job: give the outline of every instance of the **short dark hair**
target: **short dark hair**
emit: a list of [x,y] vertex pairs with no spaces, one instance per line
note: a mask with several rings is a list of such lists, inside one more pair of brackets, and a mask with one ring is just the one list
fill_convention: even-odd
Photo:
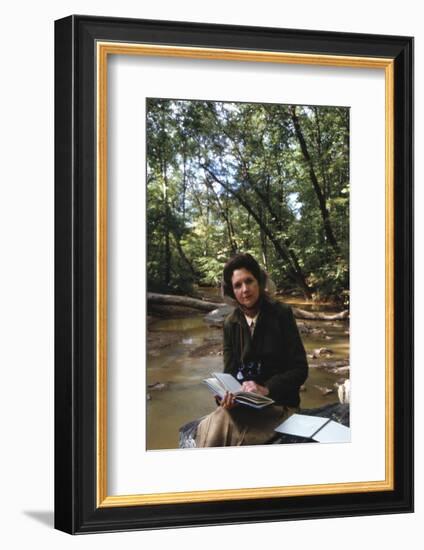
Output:
[[232,298],[235,298],[232,285],[232,276],[234,271],[238,269],[247,269],[255,278],[259,284],[261,292],[263,292],[265,284],[265,274],[254,257],[247,253],[240,253],[231,257],[224,266],[223,273],[223,294]]

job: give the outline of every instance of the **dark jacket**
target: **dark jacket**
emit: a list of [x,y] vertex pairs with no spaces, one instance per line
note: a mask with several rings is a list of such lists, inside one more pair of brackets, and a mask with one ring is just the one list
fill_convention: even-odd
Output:
[[261,306],[254,333],[252,338],[243,312],[238,307],[227,317],[224,323],[224,372],[237,376],[241,359],[245,364],[251,361],[260,361],[261,365],[260,375],[255,379],[258,383],[267,387],[270,392],[270,396],[278,404],[294,407],[300,405],[299,388],[305,382],[308,372],[308,366],[305,352],[291,308],[287,305],[264,299]]

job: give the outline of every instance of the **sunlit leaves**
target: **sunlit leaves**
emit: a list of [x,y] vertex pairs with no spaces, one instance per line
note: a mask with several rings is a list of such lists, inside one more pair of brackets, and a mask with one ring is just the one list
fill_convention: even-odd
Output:
[[[290,105],[276,105],[203,101],[148,99],[147,104],[147,191],[148,275],[149,283],[161,288],[169,285],[177,291],[180,285],[193,283],[218,284],[225,260],[236,251],[249,251],[259,259],[281,286],[297,286],[292,273],[299,269],[312,289],[325,295],[339,295],[348,286],[349,226],[349,109],[339,107],[296,107],[296,112],[325,203],[335,238],[339,245],[337,254],[329,245],[318,200],[310,178],[311,165],[306,164],[295,130]],[[166,284],[163,267],[166,263],[170,266],[171,281]]]

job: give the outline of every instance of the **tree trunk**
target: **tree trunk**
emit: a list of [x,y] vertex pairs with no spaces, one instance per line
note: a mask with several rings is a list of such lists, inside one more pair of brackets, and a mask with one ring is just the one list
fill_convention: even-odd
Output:
[[168,177],[167,173],[168,169],[167,162],[167,145],[165,113],[162,105],[163,142],[162,170],[163,184],[164,217],[165,225],[164,229],[165,237],[165,247],[164,270],[164,282],[167,287],[170,286],[171,278],[171,261],[170,238],[170,212],[168,192]]
[[309,153],[306,142],[301,129],[299,120],[296,113],[296,107],[291,107],[290,110],[295,130],[296,135],[300,144],[303,156],[309,168],[309,172],[312,184],[317,197],[321,214],[323,221],[325,235],[328,241],[335,251],[337,253],[339,253],[339,247],[332,230],[328,211],[325,198],[320,186],[314,169],[312,160]]
[[233,190],[219,179],[207,166],[201,165],[202,168],[218,183],[239,201],[239,202],[254,219],[267,236],[273,245],[277,253],[285,262],[288,267],[288,274],[299,287],[302,291],[307,299],[312,298],[312,290],[308,287],[303,273],[295,268],[293,266],[292,260],[290,255],[290,251],[287,250],[285,244],[280,241],[271,231],[268,225],[264,224],[261,219],[252,207],[248,201],[243,198],[239,192]]
[[[294,252],[287,247],[287,241],[283,244],[279,243],[276,237],[271,238],[271,232],[266,225],[260,221],[260,217],[253,210],[247,201],[241,202],[239,193],[235,193],[226,185],[222,183],[208,167],[201,163],[199,164],[222,186],[238,199],[248,212],[248,216],[251,215],[256,221],[263,232],[267,235],[277,252],[288,266],[288,275],[300,288],[307,299],[312,298],[312,291],[307,284],[305,277],[301,269]],[[235,153],[243,166],[246,175],[246,179],[250,186],[258,196],[265,206],[273,219],[277,221],[277,230],[281,231],[285,228],[281,227],[280,218],[273,210],[268,197],[258,189],[250,176],[247,163],[234,139],[219,122],[214,109],[209,105],[209,110],[214,118],[217,125],[224,134],[233,144]],[[248,249],[249,245],[247,241],[245,244]]]
[[[210,302],[185,296],[161,294],[147,292],[147,300],[151,303],[156,304],[180,306],[189,307],[203,311],[209,312],[215,310],[223,308],[228,308],[227,304],[221,303]],[[296,308],[292,308],[295,318],[311,320],[322,320],[331,321],[347,319],[349,314],[348,310],[332,315],[328,315],[318,312],[309,312]]]
[[223,303],[219,303],[209,302],[197,299],[184,296],[170,295],[154,293],[147,292],[147,298],[148,302],[156,304],[179,306],[189,307],[192,308],[207,312],[211,311],[220,307],[227,306]]
[[228,214],[228,210],[226,207],[224,208],[219,197],[216,192],[213,188],[213,186],[206,176],[204,180],[208,189],[211,191],[218,206],[219,211],[226,224],[228,238],[232,253],[234,254],[237,252],[238,248],[237,242],[235,238],[235,231]]
[[178,236],[174,233],[173,235],[175,244],[179,254],[181,258],[187,266],[195,279],[197,282],[200,278],[200,273],[196,270],[191,262],[187,257],[182,247]]
[[320,312],[313,312],[307,311],[297,308],[292,308],[293,313],[295,317],[300,319],[315,320],[323,320],[327,321],[344,320],[349,317],[349,311],[345,310],[336,314],[330,315],[325,314]]

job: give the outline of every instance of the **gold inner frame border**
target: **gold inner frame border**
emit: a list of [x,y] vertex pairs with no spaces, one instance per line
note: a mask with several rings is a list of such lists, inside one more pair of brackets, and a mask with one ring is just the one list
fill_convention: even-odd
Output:
[[[263,498],[269,498],[382,491],[394,490],[394,60],[390,58],[380,58],[275,52],[157,45],[148,44],[98,41],[96,45],[97,80],[96,99],[97,103],[96,118],[97,141],[96,178],[97,202],[96,207],[97,255],[96,259],[97,289],[96,319],[97,323],[96,354],[97,405],[96,439],[97,507],[112,507],[221,501]],[[107,489],[107,268],[107,65],[109,55],[128,55],[257,62],[359,68],[384,69],[385,75],[385,368],[385,480],[375,481],[234,489],[108,496]]]

